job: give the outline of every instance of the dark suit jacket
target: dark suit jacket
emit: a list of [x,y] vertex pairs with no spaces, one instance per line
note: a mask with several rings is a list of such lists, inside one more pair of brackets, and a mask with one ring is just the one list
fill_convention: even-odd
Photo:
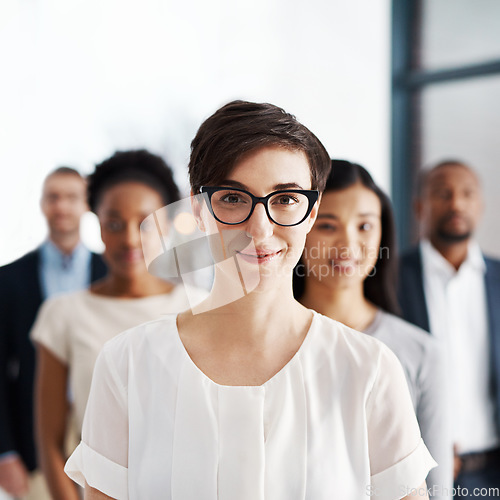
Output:
[[[39,250],[36,249],[14,262],[0,268],[0,453],[12,450],[18,452],[28,469],[32,470],[36,468],[36,457],[33,430],[33,387],[35,368],[35,350],[29,338],[29,333],[43,299],[39,277]],[[101,257],[92,253],[91,262],[91,281],[104,276],[106,269]]]
[[[430,328],[429,317],[425,300],[423,278],[422,262],[419,248],[417,247],[404,254],[400,261],[398,295],[403,317],[409,321],[429,332]],[[490,338],[490,349],[492,373],[491,372],[492,393],[496,399],[497,428],[500,432],[500,261],[485,256],[486,269],[485,280]]]

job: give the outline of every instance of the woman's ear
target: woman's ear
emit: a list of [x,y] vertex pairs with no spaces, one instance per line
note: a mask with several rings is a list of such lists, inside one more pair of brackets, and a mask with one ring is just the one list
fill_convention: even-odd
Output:
[[195,195],[191,189],[190,195],[190,199],[192,212],[195,219],[198,227],[201,231],[206,232],[206,228],[201,216],[202,208],[202,204],[204,203],[203,194]]

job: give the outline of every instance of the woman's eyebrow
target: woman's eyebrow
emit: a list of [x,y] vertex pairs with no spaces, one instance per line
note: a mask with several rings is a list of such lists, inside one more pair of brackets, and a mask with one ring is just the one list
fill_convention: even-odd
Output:
[[299,184],[295,183],[281,183],[283,184],[278,184],[273,187],[273,190],[290,189],[298,189],[303,190],[303,189]]
[[[333,219],[337,220],[338,216],[335,215],[330,213],[322,213],[318,214],[317,219]],[[360,217],[374,217],[378,218],[382,217],[378,214],[374,212],[366,212],[364,213],[358,213],[357,216]]]
[[[283,183],[277,184],[273,186],[272,191],[282,190],[287,189],[297,189],[304,190],[298,183],[291,182],[293,183]],[[244,184],[234,180],[221,180],[221,186],[231,186],[249,191],[251,190]]]
[[242,189],[248,190],[247,186],[237,181],[231,180],[224,180],[219,184],[222,186],[230,186]]
[[380,218],[381,216],[382,215],[372,212],[366,212],[364,213],[359,213],[358,216],[361,217],[373,217]]
[[104,215],[111,217],[119,217],[121,216],[121,212],[117,210],[111,208],[104,211]]

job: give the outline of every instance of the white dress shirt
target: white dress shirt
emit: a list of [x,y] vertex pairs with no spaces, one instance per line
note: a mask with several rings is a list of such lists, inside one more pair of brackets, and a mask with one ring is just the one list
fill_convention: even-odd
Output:
[[423,281],[431,333],[444,343],[447,354],[448,374],[452,420],[452,433],[459,454],[484,451],[498,446],[500,441],[495,425],[495,407],[491,392],[491,367],[489,329],[484,275],[486,268],[480,248],[476,242],[470,242],[467,257],[458,271],[425,239],[420,245],[423,267]]

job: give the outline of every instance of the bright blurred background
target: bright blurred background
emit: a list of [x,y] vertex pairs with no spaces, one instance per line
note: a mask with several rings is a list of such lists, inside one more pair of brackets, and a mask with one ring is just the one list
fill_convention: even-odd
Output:
[[[178,184],[187,192],[187,166],[190,142],[202,120],[227,101],[237,98],[270,102],[284,107],[315,132],[333,156],[355,159],[367,165],[383,185],[389,185],[389,117],[387,113],[390,96],[390,4],[389,0],[311,1],[306,3],[295,0],[256,0],[248,3],[229,0],[178,2],[162,0],[121,1],[3,0],[0,4],[0,162],[1,173],[0,264],[9,262],[35,246],[45,237],[45,224],[38,207],[43,177],[56,166],[68,164],[88,174],[96,163],[117,150],[144,147],[163,156],[174,167]],[[94,249],[101,248],[96,223],[90,213],[83,225],[83,240]]]
[[[251,3],[228,0],[174,2],[170,0],[1,0],[0,5],[0,265],[12,261],[44,240],[46,226],[38,207],[42,181],[49,171],[60,165],[73,166],[87,174],[95,164],[119,149],[146,148],[163,156],[173,167],[180,187],[187,193],[187,165],[190,142],[202,120],[227,101],[237,98],[272,102],[293,113],[322,140],[332,157],[348,159],[365,165],[394,200],[403,245],[408,244],[417,233],[411,214],[411,187],[417,170],[445,157],[461,158],[477,168],[485,186],[487,211],[478,236],[485,250],[500,256],[500,237],[497,216],[500,206],[498,194],[500,145],[500,2],[496,0],[349,0],[255,0]],[[83,239],[92,249],[101,250],[96,221],[89,213],[83,223]]]

